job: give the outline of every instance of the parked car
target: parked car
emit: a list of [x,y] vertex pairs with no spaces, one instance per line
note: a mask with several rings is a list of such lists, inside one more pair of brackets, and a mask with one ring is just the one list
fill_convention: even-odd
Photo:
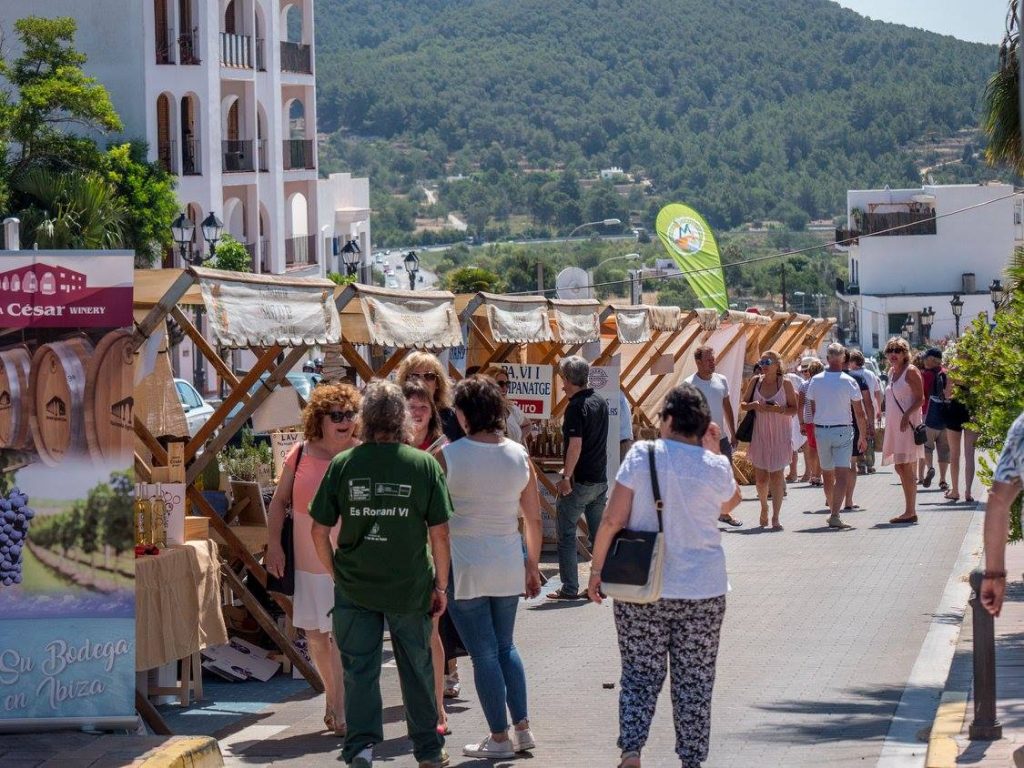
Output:
[[194,436],[212,415],[215,411],[214,407],[207,402],[189,382],[181,379],[174,379],[175,386],[186,417],[189,436]]

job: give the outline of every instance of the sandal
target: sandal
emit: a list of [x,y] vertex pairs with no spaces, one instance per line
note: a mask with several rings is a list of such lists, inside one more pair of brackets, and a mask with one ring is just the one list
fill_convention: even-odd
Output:
[[561,589],[546,595],[547,598],[553,600],[562,600],[567,601],[580,599],[578,593],[564,591]]
[[347,723],[343,722],[338,722],[336,713],[332,709],[328,708],[324,717],[324,722],[328,731],[334,735],[340,737],[345,737],[347,734]]
[[966,495],[964,501],[965,499],[965,503],[972,504],[976,503],[976,500],[970,495]]
[[918,522],[918,518],[916,514],[912,516],[906,516],[902,515],[898,517],[890,519],[889,523],[894,525],[901,524],[915,524]]
[[727,524],[736,527],[742,526],[743,523],[730,515],[726,515],[718,518],[719,522]]
[[620,763],[618,764],[618,768],[641,768],[640,755],[640,751],[626,751],[621,754]]
[[445,674],[443,696],[445,698],[456,698],[459,696],[461,689],[461,684],[457,673],[449,675]]
[[940,481],[938,488],[943,491],[947,491],[949,490],[949,486],[948,482],[943,480],[944,481]]
[[945,498],[951,501],[956,502],[960,501],[960,497],[959,493],[954,493],[951,491],[947,491],[944,495]]

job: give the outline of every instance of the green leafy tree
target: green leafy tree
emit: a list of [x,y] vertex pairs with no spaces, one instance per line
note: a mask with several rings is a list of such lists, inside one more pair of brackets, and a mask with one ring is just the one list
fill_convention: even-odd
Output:
[[125,247],[128,210],[112,185],[97,174],[76,172],[61,174],[42,168],[33,168],[16,179],[14,188],[25,207],[19,213],[26,233],[31,233],[40,248],[111,249]]
[[170,226],[179,209],[173,177],[157,164],[146,161],[146,145],[141,141],[112,146],[102,157],[102,172],[126,207],[125,233],[126,247],[136,250],[136,267],[151,267],[164,249],[173,246]]
[[244,245],[232,236],[224,234],[216,245],[215,254],[212,264],[213,268],[222,270],[238,272],[251,272],[252,257]]
[[[995,73],[990,77],[985,92],[985,108],[982,128],[989,139],[984,154],[990,164],[1006,163],[1018,174],[1024,173],[1024,147],[1021,140],[1018,81],[1019,77],[1019,30],[1012,25],[1004,37],[999,50],[999,64]],[[1008,18],[1018,19],[1018,0],[1010,0]]]
[[449,291],[458,294],[482,292],[500,293],[503,289],[503,284],[499,275],[479,267],[468,266],[455,269],[448,273],[446,277],[446,286]]

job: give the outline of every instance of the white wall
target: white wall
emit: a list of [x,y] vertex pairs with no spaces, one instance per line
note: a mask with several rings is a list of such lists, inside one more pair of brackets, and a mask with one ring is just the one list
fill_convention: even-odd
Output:
[[848,192],[848,211],[858,207],[867,212],[869,203],[883,203],[892,200],[909,200],[911,195],[929,194],[935,196],[936,234],[862,237],[857,245],[850,248],[851,269],[856,264],[861,294],[960,292],[962,272],[975,272],[978,289],[986,289],[992,279],[1000,278],[1013,250],[1017,229],[1014,219],[1016,201],[1012,197],[964,212],[948,215],[955,211],[1008,195],[1014,190],[1009,185],[979,185],[928,186],[913,190],[857,190]]
[[[372,245],[371,228],[369,178],[352,177],[350,173],[333,173],[326,179],[320,179],[317,184],[318,210],[318,232],[328,238],[336,236],[344,240],[354,237],[363,253],[364,262],[369,258]],[[339,257],[333,256],[330,248],[326,248],[325,263],[328,271],[345,272]]]

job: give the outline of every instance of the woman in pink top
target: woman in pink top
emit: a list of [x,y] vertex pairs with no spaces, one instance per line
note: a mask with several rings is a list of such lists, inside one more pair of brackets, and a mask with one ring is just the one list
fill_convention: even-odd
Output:
[[890,520],[892,524],[914,523],[918,520],[916,510],[916,470],[919,460],[924,459],[924,448],[914,442],[914,428],[923,421],[920,408],[924,398],[923,379],[921,373],[910,361],[910,348],[908,342],[902,338],[894,337],[887,342],[884,352],[889,364],[889,384],[886,390],[884,406],[886,421],[883,443],[883,465],[893,464],[902,484],[905,501],[904,514]]
[[[276,576],[284,575],[285,558],[280,539],[286,510],[290,505],[293,517],[295,568],[295,591],[293,599],[293,625],[304,630],[312,660],[323,680],[326,696],[325,726],[336,735],[345,735],[343,674],[339,653],[331,633],[332,624],[328,613],[334,606],[334,576],[326,570],[317,555],[312,540],[312,519],[309,514],[309,505],[315,495],[332,459],[338,454],[359,444],[356,421],[361,403],[359,392],[348,384],[323,384],[314,388],[303,414],[304,441],[296,445],[287,457],[268,514],[268,548],[265,560],[267,571]],[[332,531],[332,545],[337,543],[338,527]]]
[[783,375],[780,355],[771,350],[764,353],[760,362],[762,374],[752,380],[739,408],[744,411],[751,410],[756,412],[752,437],[747,457],[755,469],[755,479],[761,508],[760,527],[768,527],[768,495],[770,490],[772,502],[771,530],[781,531],[780,514],[786,487],[784,472],[789,465],[793,451],[792,417],[797,414],[797,397],[793,386]]

